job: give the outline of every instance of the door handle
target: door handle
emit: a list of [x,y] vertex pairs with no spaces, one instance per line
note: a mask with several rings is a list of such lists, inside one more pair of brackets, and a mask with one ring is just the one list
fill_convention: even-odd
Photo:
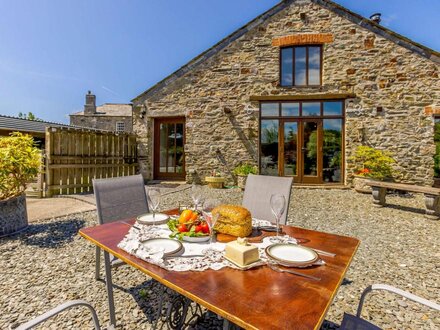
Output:
[[305,147],[302,147],[301,150],[303,152],[305,152],[309,150]]

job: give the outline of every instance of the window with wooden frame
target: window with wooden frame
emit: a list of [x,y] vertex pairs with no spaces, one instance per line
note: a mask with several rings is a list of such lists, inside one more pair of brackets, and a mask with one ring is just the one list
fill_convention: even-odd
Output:
[[322,77],[321,73],[322,69],[322,45],[308,45],[306,46],[301,46],[285,47],[280,49],[280,85],[284,87],[305,86],[320,86],[322,83]]
[[125,122],[116,122],[116,132],[124,132],[125,130]]

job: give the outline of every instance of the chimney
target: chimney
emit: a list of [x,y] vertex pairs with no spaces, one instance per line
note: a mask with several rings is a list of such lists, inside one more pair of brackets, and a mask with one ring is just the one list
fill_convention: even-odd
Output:
[[92,115],[96,114],[96,96],[93,94],[91,94],[91,91],[88,91],[87,95],[86,93],[86,103],[84,107],[84,114],[87,115]]
[[381,20],[381,13],[375,13],[370,16],[370,20],[371,20],[377,24],[380,24]]

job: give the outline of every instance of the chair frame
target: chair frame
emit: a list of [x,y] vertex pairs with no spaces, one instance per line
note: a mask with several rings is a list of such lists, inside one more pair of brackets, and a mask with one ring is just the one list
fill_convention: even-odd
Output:
[[[108,180],[121,180],[128,177],[114,177],[116,178],[100,179],[94,179],[92,180],[95,197],[96,201],[98,220],[99,224],[103,224],[107,222],[103,220],[101,208],[100,190],[98,186],[100,182],[108,182]],[[100,273],[101,263],[101,248],[96,245],[95,254],[95,260],[96,258],[95,266],[95,279],[100,281],[101,277]],[[111,268],[116,268],[125,264],[125,263],[118,259],[114,257],[110,260]],[[144,187],[144,180],[141,174],[131,176],[130,177],[139,181],[139,185],[143,185],[141,186]],[[145,188],[143,188],[143,196],[142,196],[145,201],[145,206],[146,204],[147,212],[149,210],[147,197],[146,195]]]
[[31,320],[23,324],[16,328],[16,330],[29,330],[66,310],[74,307],[81,306],[88,308],[92,316],[94,326],[95,330],[99,330],[101,329],[98,317],[96,312],[92,305],[85,301],[81,300],[74,300],[72,301],[68,301]]
[[[253,204],[253,199],[249,197],[254,192],[250,192],[250,186],[253,180],[257,180],[261,178],[268,181],[273,180],[277,181],[277,184],[281,183],[284,184],[289,185],[289,191],[286,195],[282,192],[286,199],[286,209],[283,216],[281,217],[280,222],[281,225],[285,225],[287,223],[290,201],[291,193],[293,185],[293,177],[283,177],[275,176],[257,175],[249,174],[246,179],[246,183],[244,192],[242,205],[248,208],[254,218],[259,218],[259,216],[255,216],[252,214],[252,210],[249,204]],[[274,222],[269,219],[259,219],[262,220],[269,220],[270,222]],[[268,205],[270,205],[270,201],[268,201]]]
[[371,323],[367,320],[361,317],[362,311],[365,301],[367,295],[373,291],[382,290],[390,292],[398,295],[431,308],[440,311],[440,305],[435,302],[422,298],[411,293],[386,284],[374,284],[369,286],[365,289],[361,295],[359,303],[357,310],[356,316],[350,314],[344,313],[344,317],[342,321],[340,329],[345,330],[354,329],[348,324],[353,324],[352,322],[356,323],[360,328],[365,329],[371,328],[372,329],[380,329],[379,327]]
[[371,292],[377,290],[384,290],[401,296],[421,304],[436,310],[440,312],[440,305],[434,302],[415,295],[411,293],[389,285],[383,284],[374,284],[367,287],[362,293],[358,307],[356,316],[360,318],[361,316],[362,310],[366,296]]

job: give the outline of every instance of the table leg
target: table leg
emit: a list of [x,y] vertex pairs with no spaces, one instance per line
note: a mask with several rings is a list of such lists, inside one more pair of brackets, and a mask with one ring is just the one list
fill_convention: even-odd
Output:
[[113,290],[112,283],[112,276],[111,271],[110,256],[108,252],[104,251],[105,271],[106,281],[106,285],[108,298],[110,321],[111,326],[115,327],[116,325],[115,309],[114,304]]

